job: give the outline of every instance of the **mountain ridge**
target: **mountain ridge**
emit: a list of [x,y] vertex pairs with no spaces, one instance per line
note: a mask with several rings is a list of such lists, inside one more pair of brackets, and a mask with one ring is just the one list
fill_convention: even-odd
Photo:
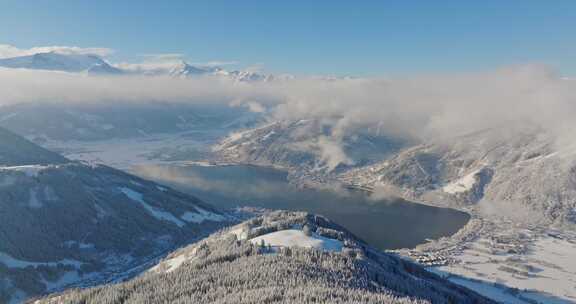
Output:
[[[0,155],[4,160],[0,169],[0,303],[17,303],[29,297],[60,289],[70,285],[88,286],[123,276],[129,277],[138,273],[138,268],[170,250],[189,243],[236,220],[228,214],[220,211],[194,197],[107,166],[74,162],[37,146],[13,133],[0,129]],[[19,152],[18,158],[14,158],[14,152]]]
[[277,79],[272,75],[264,74],[259,72],[235,70],[229,71],[217,66],[213,66],[193,65],[182,60],[172,64],[159,67],[145,68],[145,65],[135,69],[128,69],[110,64],[100,57],[96,55],[88,54],[62,54],[55,52],[49,52],[17,57],[5,58],[0,58],[0,67],[39,70],[58,71],[76,73],[85,73],[90,75],[111,76],[129,75],[152,76],[167,76],[177,78],[212,77],[220,77],[230,79],[237,82],[267,82]]
[[49,52],[45,53],[39,53],[32,55],[0,59],[0,67],[13,68],[33,69],[54,71],[75,72],[86,72],[96,74],[121,74],[122,71],[112,66],[97,55],[83,54],[62,54],[55,52]]
[[[69,303],[292,303],[493,303],[492,301],[466,289],[453,284],[412,263],[389,254],[382,253],[368,246],[341,227],[322,217],[302,212],[274,211],[219,232],[199,242],[175,251],[157,265],[141,276],[121,284],[103,286],[85,290],[71,290],[36,300],[36,304]],[[312,248],[303,248],[304,240],[339,243],[338,250],[318,245]],[[282,244],[293,236],[278,236],[283,232],[299,233],[299,241],[288,246]]]

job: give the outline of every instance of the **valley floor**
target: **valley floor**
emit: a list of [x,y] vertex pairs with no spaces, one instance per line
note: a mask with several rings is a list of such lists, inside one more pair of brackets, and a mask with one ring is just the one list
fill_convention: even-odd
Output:
[[486,296],[504,303],[576,303],[576,263],[573,257],[576,250],[576,234],[568,231],[556,231],[499,220],[498,221],[476,218],[461,231],[452,237],[429,242],[414,249],[396,251],[401,255],[428,266],[428,270],[447,278],[454,283],[468,287]]

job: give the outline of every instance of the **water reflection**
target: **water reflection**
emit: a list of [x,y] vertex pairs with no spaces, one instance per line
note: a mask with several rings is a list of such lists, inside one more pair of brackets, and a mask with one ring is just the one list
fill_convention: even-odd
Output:
[[344,190],[332,191],[324,190],[298,189],[288,184],[285,172],[270,168],[241,165],[232,166],[148,166],[135,168],[135,173],[150,179],[166,183],[182,191],[190,193],[220,208],[231,208],[239,206],[254,206],[275,209],[302,210],[323,215],[343,226],[375,247],[382,249],[392,249],[414,247],[428,239],[451,235],[468,222],[469,216],[465,213],[451,209],[432,207],[400,200],[372,200],[362,193]]

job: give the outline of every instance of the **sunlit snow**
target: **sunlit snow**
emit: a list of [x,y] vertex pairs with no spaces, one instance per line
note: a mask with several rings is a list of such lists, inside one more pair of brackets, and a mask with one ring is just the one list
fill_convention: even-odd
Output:
[[143,198],[143,194],[126,187],[119,187],[120,191],[129,198],[134,201],[138,202],[154,217],[160,220],[168,221],[173,223],[180,227],[185,226],[185,223],[170,213],[151,206],[145,202]]
[[313,248],[337,252],[342,250],[343,246],[342,242],[337,240],[324,237],[314,234],[308,236],[301,230],[290,229],[270,233],[249,240],[254,244],[260,245],[263,239],[265,244],[275,247],[294,247]]

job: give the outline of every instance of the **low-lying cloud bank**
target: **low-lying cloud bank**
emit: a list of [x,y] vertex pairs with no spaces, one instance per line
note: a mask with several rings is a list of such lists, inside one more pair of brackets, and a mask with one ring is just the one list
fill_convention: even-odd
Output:
[[14,69],[0,68],[0,105],[36,102],[64,102],[77,104],[98,103],[110,103],[111,106],[118,101],[127,102],[145,102],[156,101],[180,103],[241,102],[237,100],[256,100],[265,95],[246,85],[235,84],[225,79],[207,78],[188,79],[165,76],[157,76],[153,77],[145,76],[91,76],[84,74],[21,69]]
[[520,66],[485,73],[450,75],[435,75],[401,79],[386,79],[358,80],[314,83],[302,82],[293,84],[284,91],[284,102],[278,106],[276,113],[277,117],[292,118],[342,116],[339,123],[343,130],[356,124],[369,123],[381,123],[385,129],[422,138],[457,135],[510,122],[529,121],[551,130],[559,131],[572,125],[576,112],[576,82],[560,78],[544,66]]
[[0,69],[0,105],[35,102],[103,103],[153,101],[192,103],[204,103],[215,102],[246,106],[259,112],[265,112],[275,119],[329,119],[334,122],[332,135],[335,139],[358,127],[375,124],[391,133],[425,139],[454,136],[481,129],[514,122],[529,121],[561,137],[569,137],[576,124],[576,81],[561,78],[545,66],[527,65],[481,73],[423,76],[408,78],[384,79],[353,79],[327,80],[316,78],[298,78],[291,80],[255,83],[240,83],[217,77],[178,79],[167,77],[121,76],[109,77],[31,70]]

